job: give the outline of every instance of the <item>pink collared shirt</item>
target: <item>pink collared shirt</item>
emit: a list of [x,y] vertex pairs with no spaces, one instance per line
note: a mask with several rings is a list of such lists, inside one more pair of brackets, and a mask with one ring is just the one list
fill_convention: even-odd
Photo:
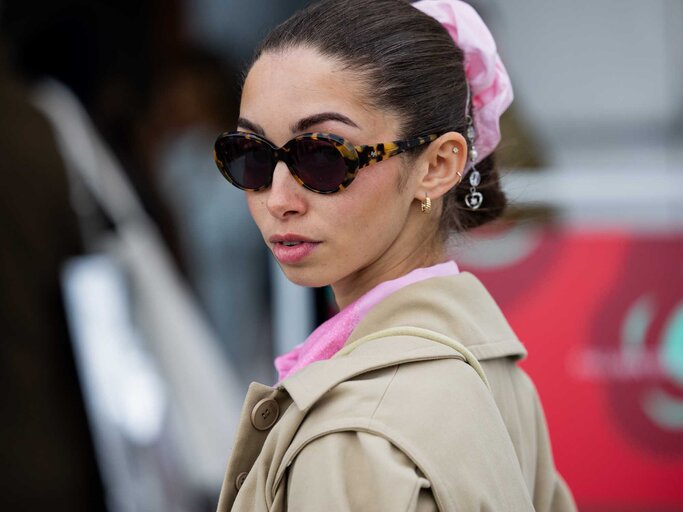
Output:
[[429,278],[442,276],[457,275],[460,271],[454,260],[424,268],[418,268],[399,278],[381,283],[340,311],[334,316],[315,329],[304,342],[299,344],[289,352],[276,358],[274,363],[279,375],[278,384],[283,380],[309,364],[321,360],[329,359],[342,348],[353,330],[372,307],[396,291],[406,286]]

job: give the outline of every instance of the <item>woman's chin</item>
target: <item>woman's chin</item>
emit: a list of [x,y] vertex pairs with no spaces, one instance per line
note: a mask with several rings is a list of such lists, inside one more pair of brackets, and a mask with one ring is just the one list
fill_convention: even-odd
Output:
[[319,269],[292,266],[284,264],[280,264],[280,267],[288,280],[293,283],[300,286],[316,288],[326,286],[332,283],[334,279],[331,273],[323,271]]

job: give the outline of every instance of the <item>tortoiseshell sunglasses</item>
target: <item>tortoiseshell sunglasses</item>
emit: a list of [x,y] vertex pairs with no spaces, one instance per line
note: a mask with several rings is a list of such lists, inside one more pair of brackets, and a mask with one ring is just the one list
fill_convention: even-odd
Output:
[[297,136],[279,148],[265,138],[254,134],[239,132],[232,132],[219,135],[214,148],[214,157],[219,170],[228,181],[238,188],[249,191],[263,190],[271,185],[274,171],[278,161],[284,162],[298,183],[310,190],[318,193],[327,194],[338,192],[348,187],[355,178],[359,169],[382,161],[410,149],[431,142],[439,136],[432,134],[395,142],[355,146],[341,137],[325,133],[308,133]]

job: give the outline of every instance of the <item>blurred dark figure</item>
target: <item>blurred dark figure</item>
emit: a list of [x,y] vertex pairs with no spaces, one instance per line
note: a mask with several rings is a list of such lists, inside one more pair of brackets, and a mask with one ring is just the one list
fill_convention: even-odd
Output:
[[16,511],[24,510],[91,511],[104,510],[102,490],[79,388],[61,300],[59,278],[61,267],[65,260],[81,251],[76,217],[70,206],[66,170],[57,150],[51,129],[47,122],[27,101],[26,88],[11,74],[6,61],[4,48],[0,46],[0,172],[2,186],[0,190],[0,314],[2,386],[0,390],[0,426],[3,460],[0,476],[0,509]]
[[60,0],[52,3],[39,0],[0,0],[0,31],[10,42],[8,59],[16,73],[33,81],[49,76],[64,84],[74,93],[93,119],[98,129],[123,165],[147,212],[160,224],[164,235],[169,239],[172,229],[165,225],[166,214],[146,173],[136,158],[136,126],[147,102],[151,80],[164,52],[173,51],[178,30],[174,21],[176,0]]

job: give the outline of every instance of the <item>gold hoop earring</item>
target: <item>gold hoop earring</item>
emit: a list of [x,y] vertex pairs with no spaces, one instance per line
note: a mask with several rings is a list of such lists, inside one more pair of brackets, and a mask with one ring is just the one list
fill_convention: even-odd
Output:
[[431,213],[431,199],[427,196],[425,196],[425,198],[421,203],[421,209],[422,213],[427,214]]

